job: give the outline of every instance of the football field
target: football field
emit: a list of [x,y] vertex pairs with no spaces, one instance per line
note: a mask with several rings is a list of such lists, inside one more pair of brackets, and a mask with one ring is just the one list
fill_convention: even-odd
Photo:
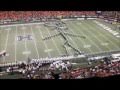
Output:
[[[43,40],[45,37],[57,34],[59,32],[56,30],[52,30],[51,28],[47,27],[46,28],[43,24],[35,23],[34,24],[30,23],[31,24],[18,24],[2,26],[1,24],[0,29],[0,51],[5,50],[6,50],[7,54],[5,57],[0,57],[0,64],[7,63],[22,61],[28,60],[28,57],[32,59],[36,59],[49,57],[50,58],[55,57],[59,57],[67,54],[66,53],[66,52],[64,48],[63,49],[64,40],[60,35],[52,38],[48,40]],[[65,32],[72,34],[75,34],[80,35],[85,37],[85,38],[70,36],[71,35],[66,35],[67,38],[71,45],[78,49],[78,50],[88,54],[94,54],[98,53],[116,51],[120,51],[120,37],[116,37],[116,36],[107,31],[96,23],[93,21],[96,21],[98,20],[79,20],[81,21],[79,21],[76,20],[72,21],[63,21],[67,24],[65,25],[69,28]],[[99,22],[109,27],[114,30],[115,27],[112,25],[99,20],[98,21]],[[69,47],[67,47],[67,50],[69,55],[73,55],[74,54],[74,50]],[[120,33],[119,29],[118,31],[117,29],[116,31]]]

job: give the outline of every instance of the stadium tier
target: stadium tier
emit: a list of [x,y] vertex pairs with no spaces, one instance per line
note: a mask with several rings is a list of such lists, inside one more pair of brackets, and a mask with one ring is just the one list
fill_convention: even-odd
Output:
[[[103,77],[112,75],[120,73],[119,66],[120,56],[120,30],[119,25],[120,12],[116,11],[112,12],[105,11],[98,13],[95,11],[0,11],[0,67],[4,68],[6,73],[17,72],[21,73],[27,78],[31,78],[35,77],[40,78],[49,78],[53,79],[54,77],[50,76],[54,73],[60,73],[61,78],[82,78],[95,77],[93,76]],[[40,76],[40,77],[35,76],[37,72],[37,76],[41,75],[38,71],[45,71],[45,76]],[[112,70],[115,72],[110,71],[115,64],[117,69]],[[104,67],[111,69],[107,72]],[[31,74],[26,74],[28,70]],[[101,71],[101,65],[103,66]],[[66,77],[65,73],[68,75]],[[118,57],[113,57],[116,56]]]

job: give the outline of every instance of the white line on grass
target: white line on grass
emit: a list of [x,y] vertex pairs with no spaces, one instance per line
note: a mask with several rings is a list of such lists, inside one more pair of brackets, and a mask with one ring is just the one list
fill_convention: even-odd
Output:
[[[43,39],[43,35],[39,27],[39,30],[38,30],[40,34],[40,35]],[[46,49],[48,49],[48,48],[45,42],[43,41],[44,44]],[[51,57],[51,56],[50,52],[47,52],[49,57]]]
[[119,47],[109,39],[102,34],[100,32],[100,36],[101,36],[108,41],[110,41],[112,44],[113,45],[116,47],[118,47],[120,50],[120,47]]
[[73,43],[77,48],[78,50],[79,48],[78,46],[73,39],[69,36],[68,37]]
[[[1,27],[0,28],[0,43],[2,38],[1,39],[2,35],[1,37],[2,32]],[[2,43],[1,43],[0,44],[0,50],[2,50]],[[3,59],[1,58],[0,58],[1,61]]]
[[[7,33],[7,37],[5,45],[5,51],[7,48],[8,41],[9,33],[10,29],[9,31],[8,29]],[[5,56],[4,58],[4,63],[5,61]]]
[[[105,38],[103,34],[100,33],[102,32],[98,33],[106,40],[110,41],[112,44],[119,48],[117,45],[116,45],[110,40],[106,37]],[[111,48],[108,46],[109,51],[111,51]],[[92,30],[92,27],[91,28]],[[93,30],[94,30],[94,29],[93,28]],[[107,46],[106,45],[106,47],[107,47]]]
[[[25,51],[28,51],[26,40],[27,39],[23,39],[25,40]],[[24,33],[24,37],[26,34],[25,29],[22,29]],[[28,54],[26,54],[27,59],[28,58]],[[23,25],[23,27],[24,27],[24,26]]]
[[[117,40],[119,39],[112,35],[114,37],[116,38],[114,38],[113,39],[118,42],[120,41],[120,40]],[[95,23],[98,27],[96,28],[101,28],[98,24],[94,22],[94,25]],[[106,35],[111,37],[111,35],[108,33],[106,33]],[[105,26],[110,27],[108,25]],[[99,22],[98,20],[97,22]],[[106,30],[105,29],[105,31],[106,31]]]
[[[84,46],[85,44],[84,40],[81,40],[79,37],[79,39],[82,43]],[[77,34],[73,31],[74,30],[70,28],[71,31],[75,34]],[[91,52],[94,52],[89,48],[87,49]],[[78,29],[78,28],[73,25],[74,28]],[[81,32],[83,36],[85,35]],[[72,26],[72,25],[71,24],[71,26]]]
[[39,54],[38,49],[36,44],[36,40],[35,36],[33,32],[32,25],[30,26],[32,34],[34,37],[34,41],[33,39],[35,46],[35,47],[37,54],[38,60],[39,58]]
[[[1,26],[0,28],[0,40],[1,42],[1,32],[2,34]],[[2,44],[0,43],[0,48],[2,48]]]
[[7,48],[8,41],[9,33],[9,29],[7,32],[7,37],[5,47],[5,51]]
[[16,61],[16,54],[17,56],[16,52],[17,54],[16,50],[17,42],[16,43],[17,31],[17,26],[15,27],[16,29],[15,40],[15,63]]
[[[62,54],[58,48],[54,40],[51,38],[59,54],[60,56]],[[48,28],[45,27],[45,28],[51,37],[51,35],[49,31]]]
[[[88,30],[87,29],[88,33],[90,33],[93,37],[94,38],[101,43],[103,43],[101,40],[97,39],[96,35],[95,35]],[[99,47],[100,52],[106,52],[100,48],[96,43],[93,44],[95,44],[98,49]],[[107,48],[109,49],[108,46]],[[91,41],[92,41],[92,40],[91,39]]]
[[[96,35],[92,33],[96,40],[100,42],[101,43],[105,43],[100,39],[98,39]],[[88,28],[88,25],[90,29],[93,30],[95,29],[93,28],[87,23],[86,24]],[[110,48],[106,46],[104,47],[108,48],[110,51]],[[88,31],[89,33],[89,30]],[[91,32],[90,31],[90,33],[91,33]]]
[[78,50],[79,48],[75,41],[69,36],[68,37],[73,43],[77,48]]
[[69,36],[68,37],[73,43],[77,48],[78,50],[79,48],[75,41]]
[[[72,55],[72,52],[70,51],[71,50],[66,48],[68,52]],[[59,37],[61,41],[62,44],[62,41],[64,45],[64,40],[63,39]],[[56,32],[57,35],[57,30],[55,30]]]
[[40,23],[36,22],[38,23],[33,22],[35,23],[27,23],[21,24],[17,24],[5,25],[0,25],[0,27],[4,27],[8,26],[6,27],[18,26],[24,26],[22,25],[29,26],[39,24],[45,24],[42,22],[38,22]]
[[[95,42],[93,42],[88,36],[89,41],[98,48],[99,51],[104,51],[99,47],[97,46]],[[85,27],[84,29],[85,25],[83,28],[81,25],[81,29],[82,27],[85,31]],[[82,33],[82,30],[81,31]],[[88,31],[89,31],[89,30],[88,29]],[[84,33],[84,32],[83,31],[83,33]]]
[[[61,41],[62,44],[62,41],[64,45],[64,40],[60,37],[59,37]],[[69,49],[68,51],[72,56],[72,51],[71,53]],[[58,33],[57,30],[55,30],[56,34]]]
[[[100,34],[104,39],[105,39],[111,42],[112,44],[120,49],[120,47],[119,47],[115,44],[109,39],[108,38],[108,37],[105,37],[102,33],[101,31]],[[110,35],[106,33],[107,36]],[[116,42],[118,40],[116,40],[113,38]],[[96,28],[101,29],[99,27]]]

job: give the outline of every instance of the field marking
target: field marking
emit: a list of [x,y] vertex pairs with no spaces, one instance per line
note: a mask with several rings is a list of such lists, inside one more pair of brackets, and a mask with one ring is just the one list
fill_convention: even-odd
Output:
[[[104,43],[103,41],[97,38],[96,35],[91,32],[88,30],[89,33],[91,33],[92,35],[97,41],[99,41],[100,43]],[[90,25],[88,25],[88,23],[86,23],[84,24],[86,27],[91,28],[93,30],[94,28],[91,27]],[[108,48],[110,50],[110,48],[107,47],[106,48]],[[84,22],[83,22],[84,23]],[[85,24],[86,24],[86,25]],[[86,25],[87,25],[87,26]],[[102,51],[103,51],[103,50]]]
[[[95,39],[101,43],[105,43],[100,39],[98,39],[96,35],[90,32],[95,38]],[[86,22],[86,27],[89,27],[93,32],[94,28],[92,27],[90,26],[92,25],[90,25],[87,23]],[[104,47],[108,48],[109,52],[111,48],[108,46],[109,47],[106,46]],[[88,31],[89,33],[89,30]],[[98,32],[97,31],[97,33],[98,33]]]
[[8,41],[9,33],[9,29],[7,32],[7,37],[5,47],[5,51],[7,48]]
[[119,34],[118,36],[115,37],[120,38]]
[[[77,47],[78,50],[79,48],[75,41],[69,36],[68,37],[73,43],[76,47],[75,48]],[[72,53],[72,52],[71,51],[71,53]]]
[[7,27],[3,30],[11,30],[11,28],[9,27]]
[[113,46],[114,45],[116,48],[117,46],[120,50],[120,47],[119,47],[110,40],[109,39],[104,37],[105,36],[101,34],[102,38],[103,36],[105,40],[106,38],[106,40],[111,42]]
[[26,28],[24,24],[21,28],[23,30],[27,29]]
[[[2,38],[1,39],[2,35],[1,37],[2,32],[1,27],[0,28],[0,43]],[[2,49],[2,43],[1,43],[0,44],[0,52]],[[3,62],[2,58],[0,58],[0,62]]]
[[[100,32],[100,35],[105,39],[108,41],[110,41],[112,44],[120,49],[120,47],[119,47],[106,37],[101,33],[103,32]],[[95,27],[99,29],[101,28]],[[92,23],[92,25],[93,25],[93,24]],[[98,32],[97,31],[97,33],[98,33]],[[109,47],[109,46],[108,45],[108,47]],[[110,47],[110,49],[111,49],[111,48]]]
[[77,48],[78,50],[79,48],[75,41],[69,36],[67,37],[70,38],[70,39]]
[[[28,50],[26,40],[25,38],[25,52],[29,51]],[[24,37],[26,35],[25,28],[23,29],[22,27],[26,27],[24,26],[21,27],[23,31],[24,33]],[[27,59],[28,58],[28,54],[26,54]]]
[[72,48],[65,46],[66,49],[69,54],[69,55],[73,55],[73,52],[71,52]]
[[[11,30],[7,30],[7,37],[5,45],[5,51],[7,49],[8,39],[9,35],[9,31]],[[5,58],[4,56],[3,61],[5,64]]]
[[[89,38],[88,36],[87,36],[90,42],[94,45],[95,45],[99,51],[104,51],[99,47],[97,45],[97,44],[90,39]],[[85,24],[83,24],[84,26],[85,27],[81,26],[82,29],[83,27],[84,31],[85,29],[86,31]],[[81,30],[81,32],[85,33],[83,31]],[[82,23],[83,23],[83,22],[82,21]],[[77,26],[78,26],[78,25],[77,24]],[[89,31],[89,30],[88,29],[88,31]],[[84,35],[85,35],[86,34],[84,34]]]
[[76,47],[75,48],[79,49],[79,48],[75,41],[69,36],[68,37],[73,43]]
[[[120,49],[120,47],[119,47],[115,44],[109,39],[107,38],[109,37],[104,37],[106,36],[102,35],[103,32],[99,32],[102,33],[99,35],[103,36],[103,38],[111,42],[112,44]],[[112,37],[107,33],[105,34],[110,37]],[[101,29],[101,27],[97,27],[95,28]],[[111,38],[113,39],[118,42],[117,40],[119,39],[115,40],[117,39]],[[92,23],[92,25],[93,25],[93,24]],[[97,25],[97,24],[96,23],[96,25]]]
[[[117,39],[119,38],[111,38],[118,42],[120,42],[120,40]],[[110,36],[115,37],[113,34],[112,36],[110,32],[109,35],[107,32],[106,35],[112,37]],[[92,24],[95,24],[99,27],[96,27],[101,29],[102,28],[101,27],[95,23]],[[111,26],[104,24],[109,27]],[[106,30],[103,31],[108,32]],[[99,21],[98,21],[98,22],[102,23]],[[101,30],[101,31],[102,31],[103,30]]]
[[84,45],[84,48],[90,48],[92,46],[90,45]]
[[106,46],[110,43],[101,43],[101,45]]
[[94,20],[93,22],[94,22],[105,30],[106,30],[113,35],[115,35],[115,36],[119,34],[119,32],[115,32],[117,31],[111,28],[111,27],[107,25]]
[[27,54],[31,54],[31,51],[24,51],[22,54],[29,55]]
[[[86,44],[83,39],[82,41],[79,37],[78,39],[83,43],[81,44],[86,45]],[[74,30],[70,28],[71,31],[75,34],[77,33],[73,31]],[[89,48],[87,49],[91,52],[94,52]],[[71,26],[72,26],[77,29],[78,29],[78,28],[71,24]],[[83,32],[81,32],[83,36],[84,36]]]
[[[60,38],[61,43],[63,43],[64,45],[65,39],[64,41],[61,37],[57,36]],[[73,55],[71,51],[70,50],[69,48],[68,51],[71,55]],[[55,30],[55,34],[58,34],[58,32],[59,31]],[[65,51],[64,52],[65,54]]]
[[29,26],[39,24],[37,25],[41,24],[45,24],[42,22],[37,23],[33,22],[35,23],[27,23],[21,24],[17,24],[5,25],[0,25],[0,27],[4,27],[9,26],[7,27],[18,26],[24,26],[22,25]]
[[[60,50],[58,48],[54,40],[51,38],[59,54],[60,56],[62,54]],[[51,37],[51,35],[49,31],[48,28],[45,27],[45,28]]]
[[[98,45],[94,44],[94,42],[90,40],[90,42],[94,45],[101,51],[97,46]],[[78,32],[79,28],[78,28],[73,25],[73,27],[77,29]],[[91,53],[93,53],[93,51],[89,48],[88,48]],[[82,32],[81,30],[82,35],[86,35]],[[84,44],[86,43],[84,42],[83,40]],[[82,40],[81,39],[81,41],[82,41]]]
[[16,48],[17,44],[16,40],[17,34],[17,27],[16,25],[16,29],[15,40],[15,63],[16,61],[17,54],[16,50],[17,46]]
[[36,40],[35,36],[33,32],[32,26],[30,26],[32,34],[34,37],[34,41],[33,39],[35,46],[35,47],[37,54],[39,60],[39,54],[38,49],[36,44]]
[[48,53],[54,50],[52,49],[46,49],[43,51]]
[[[64,41],[61,37],[57,36],[59,37],[61,42],[59,42],[64,44]],[[54,30],[56,35],[57,33],[58,35],[58,31],[56,30]],[[61,52],[62,52],[62,51],[61,50]],[[65,52],[64,53],[65,55]]]
[[[2,34],[1,26],[0,28],[0,40],[1,42],[1,32]],[[2,44],[0,43],[0,51],[2,48]]]
[[[39,26],[38,30],[41,37],[43,38],[43,35],[40,29],[41,29]],[[43,45],[44,44],[46,49],[48,49],[47,44],[46,46],[46,42],[43,41]],[[50,52],[47,52],[48,56],[51,57],[51,56]]]

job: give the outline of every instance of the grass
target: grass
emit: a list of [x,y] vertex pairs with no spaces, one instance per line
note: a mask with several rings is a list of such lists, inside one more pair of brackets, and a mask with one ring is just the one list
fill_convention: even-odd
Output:
[[[34,59],[49,57],[56,57],[60,56],[65,55],[65,51],[63,47],[61,46],[64,44],[64,40],[61,36],[55,37],[54,37],[51,39],[44,41],[42,39],[47,36],[53,35],[59,32],[56,31],[58,30],[52,30],[49,28],[41,24],[30,24],[26,25],[22,24],[24,25],[0,26],[0,51],[5,50],[7,51],[8,56],[0,58],[0,64],[5,63],[21,61],[24,61],[28,59],[28,57]],[[81,51],[86,52],[84,53],[92,54],[104,52],[117,51],[115,50],[120,51],[120,38],[118,38],[114,36],[110,33],[106,31],[91,20],[77,21],[64,21],[66,24],[68,28],[68,29],[66,32],[74,34],[78,34],[87,38],[83,38],[68,36],[68,35],[66,36],[68,40],[73,46]],[[17,37],[20,36],[26,36],[28,35],[32,35],[33,40],[27,40],[17,41]],[[108,26],[109,27],[114,27],[113,25],[106,23],[100,20],[98,20],[99,22]],[[69,55],[73,55],[74,53],[72,49],[68,48],[69,54]],[[118,30],[117,30],[118,32],[120,31]]]

